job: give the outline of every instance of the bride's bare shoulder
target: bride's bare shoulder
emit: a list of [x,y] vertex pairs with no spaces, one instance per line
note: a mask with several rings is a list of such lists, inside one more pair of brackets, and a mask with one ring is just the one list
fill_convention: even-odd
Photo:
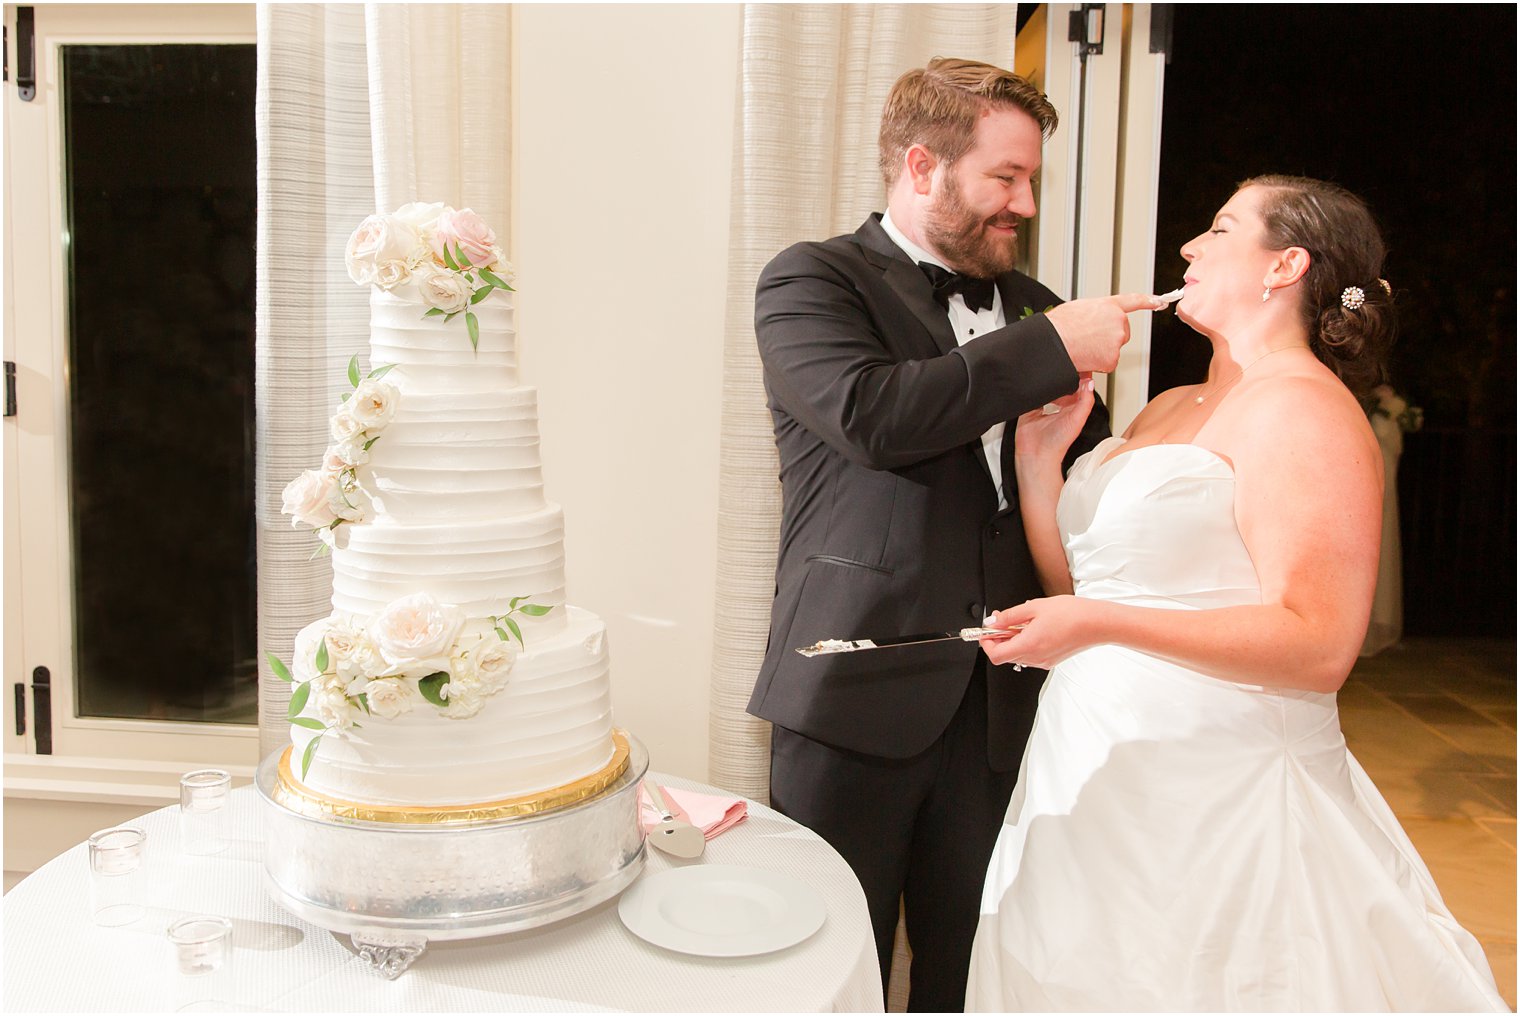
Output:
[[1358,401],[1333,373],[1327,372],[1278,375],[1241,388],[1232,407],[1229,441],[1243,460],[1260,465],[1272,464],[1313,474],[1310,464],[1318,462],[1331,471],[1343,468],[1353,474],[1360,465],[1381,473],[1381,457],[1376,438]]

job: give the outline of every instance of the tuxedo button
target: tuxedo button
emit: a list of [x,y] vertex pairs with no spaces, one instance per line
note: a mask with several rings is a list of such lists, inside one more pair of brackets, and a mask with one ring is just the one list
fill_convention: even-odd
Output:
[[995,526],[990,529],[990,535],[992,539],[998,539],[1002,534],[1001,529]]
[[985,616],[985,612],[982,604],[978,603],[972,603],[967,607],[968,614],[972,619],[980,623]]

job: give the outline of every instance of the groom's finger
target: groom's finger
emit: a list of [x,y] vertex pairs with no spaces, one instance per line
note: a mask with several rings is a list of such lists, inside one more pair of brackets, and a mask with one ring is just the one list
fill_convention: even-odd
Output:
[[1145,310],[1158,310],[1167,306],[1166,301],[1157,296],[1147,293],[1129,293],[1116,295],[1111,298],[1125,314]]

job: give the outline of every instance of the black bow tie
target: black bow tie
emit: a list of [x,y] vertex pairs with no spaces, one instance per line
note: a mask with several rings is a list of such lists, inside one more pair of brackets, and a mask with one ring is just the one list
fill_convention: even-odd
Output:
[[948,301],[951,294],[960,293],[967,307],[974,312],[992,308],[994,303],[995,284],[993,279],[980,279],[960,274],[927,262],[919,262],[918,266],[932,284],[935,297],[942,307],[948,308]]

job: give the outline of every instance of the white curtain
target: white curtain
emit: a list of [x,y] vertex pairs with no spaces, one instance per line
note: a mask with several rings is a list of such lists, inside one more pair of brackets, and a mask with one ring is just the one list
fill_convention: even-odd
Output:
[[[884,187],[878,170],[878,120],[891,84],[905,71],[938,56],[957,56],[1013,68],[1017,21],[1015,4],[749,5],[744,6],[740,88],[736,115],[724,367],[713,674],[710,689],[709,782],[762,802],[769,799],[769,725],[744,712],[766,648],[780,518],[778,464],[753,330],[755,283],[766,262],[791,243],[853,232],[869,213],[884,207]],[[900,925],[887,997],[888,1012],[906,1009],[908,951]]]
[[1016,4],[771,5],[751,3],[744,8],[740,88],[735,133],[725,349],[713,675],[711,686],[709,780],[730,791],[765,802],[769,791],[769,725],[744,713],[766,647],[780,517],[780,493],[771,419],[767,411],[753,329],[755,283],[765,263],[791,243],[852,232],[885,202],[876,146],[880,115],[889,87],[904,72],[937,56],[963,57],[1011,68],[1015,54]]
[[[329,611],[331,572],[327,557],[310,558],[317,542],[281,513],[281,493],[287,481],[318,462],[327,442],[327,422],[347,385],[344,365],[356,352],[367,362],[368,290],[349,281],[343,263],[344,243],[364,216],[415,200],[440,201],[481,212],[500,237],[510,236],[510,7],[493,5],[259,5],[257,16],[259,66],[256,105],[259,204],[256,366],[257,408],[257,517],[260,647],[287,661],[296,631]],[[288,744],[288,686],[273,678],[261,653],[260,757]]]

